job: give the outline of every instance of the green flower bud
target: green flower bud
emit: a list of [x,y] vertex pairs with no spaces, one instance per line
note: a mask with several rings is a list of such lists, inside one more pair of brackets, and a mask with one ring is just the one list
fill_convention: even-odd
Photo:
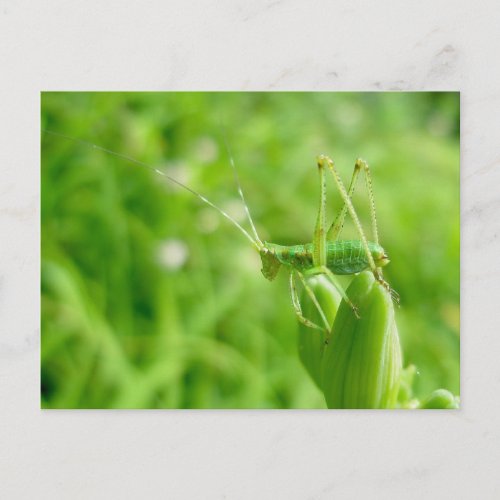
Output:
[[414,409],[418,407],[420,403],[418,399],[415,398],[413,391],[414,382],[417,374],[417,370],[415,365],[410,365],[403,369],[401,373],[399,390],[398,397],[398,407],[406,409]]
[[347,291],[348,298],[358,307],[359,318],[357,318],[348,304],[342,301],[334,321],[331,338],[323,353],[321,361],[322,369],[321,386],[328,408],[395,408],[402,367],[402,357],[392,299],[387,289],[376,280],[371,272],[363,272],[354,278]]
[[[298,340],[298,348],[299,356],[304,366],[318,387],[321,389],[321,373],[322,371],[321,362],[324,350],[326,346],[325,342],[326,336],[324,331],[300,325]],[[308,285],[314,293],[317,300],[320,305],[331,328],[341,301],[341,295],[333,284],[324,275],[318,275],[313,277],[308,280]],[[320,326],[324,325],[323,321],[316,307],[310,298],[304,291],[301,300],[303,312],[304,316]]]
[[422,402],[419,408],[424,409],[459,409],[459,398],[454,396],[452,393],[447,390],[443,389],[438,389]]

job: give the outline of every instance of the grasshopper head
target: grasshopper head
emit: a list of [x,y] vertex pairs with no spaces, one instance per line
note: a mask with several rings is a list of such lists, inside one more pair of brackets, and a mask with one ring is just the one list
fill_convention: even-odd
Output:
[[273,250],[264,244],[259,250],[259,252],[261,259],[262,263],[262,267],[261,271],[265,278],[270,281],[274,280],[280,268],[281,264]]

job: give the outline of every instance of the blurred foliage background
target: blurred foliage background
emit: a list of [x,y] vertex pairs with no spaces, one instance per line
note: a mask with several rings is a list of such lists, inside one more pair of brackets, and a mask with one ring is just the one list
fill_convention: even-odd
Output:
[[[357,157],[367,159],[372,170],[381,242],[392,259],[384,275],[402,297],[397,319],[404,353],[404,365],[415,364],[418,370],[414,391],[419,398],[440,387],[459,393],[459,93],[194,93],[42,93],[42,172],[41,179],[42,288],[41,399],[45,408],[325,408],[324,399],[300,363],[297,353],[298,325],[291,305],[286,271],[270,284],[260,273],[260,258],[243,236],[213,210],[151,170],[91,147],[95,144],[157,167],[194,188],[246,225],[223,141],[226,134],[248,203],[262,239],[286,245],[311,241],[319,200],[319,186],[315,157],[321,153],[331,155],[347,183]],[[368,231],[369,216],[366,195],[361,182],[353,200]],[[329,212],[332,221],[341,201],[329,178]],[[352,224],[347,223],[342,237],[356,236]],[[45,130],[61,133],[76,140],[48,134]]]

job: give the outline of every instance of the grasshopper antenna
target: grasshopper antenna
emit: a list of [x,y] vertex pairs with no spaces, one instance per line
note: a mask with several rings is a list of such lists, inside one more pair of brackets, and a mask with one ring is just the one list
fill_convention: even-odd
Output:
[[[42,132],[48,134],[66,139],[86,146],[96,150],[101,151],[129,162],[146,168],[164,177],[171,182],[186,190],[217,211],[234,225],[252,244],[258,251],[263,245],[256,233],[252,222],[252,227],[257,237],[255,239],[235,220],[226,212],[213,203],[208,199],[193,189],[177,180],[158,168],[124,154],[113,151],[90,142],[46,129],[41,129]],[[240,193],[242,196],[241,187],[240,189]]]
[[252,218],[247,204],[244,195],[239,178],[239,176],[234,162],[234,158],[231,151],[227,138],[226,132],[222,123],[221,125],[223,138],[226,149],[229,159],[230,164],[233,172],[239,195],[243,203],[245,211],[253,233],[255,241],[260,249],[264,246],[258,235],[255,225]]

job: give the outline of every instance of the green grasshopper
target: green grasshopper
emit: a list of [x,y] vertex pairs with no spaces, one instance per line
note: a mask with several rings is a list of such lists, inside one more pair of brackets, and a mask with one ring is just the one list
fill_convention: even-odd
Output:
[[[260,255],[262,263],[261,273],[270,281],[274,280],[282,265],[290,271],[289,285],[292,303],[297,319],[307,327],[322,330],[329,334],[330,326],[320,305],[305,278],[317,275],[327,276],[351,308],[354,314],[359,318],[358,309],[348,297],[345,291],[337,282],[334,276],[357,274],[369,268],[375,277],[391,294],[395,300],[399,302],[399,297],[390,287],[383,277],[381,268],[389,264],[389,258],[379,243],[371,176],[368,165],[362,158],[357,161],[347,191],[332,160],[323,154],[318,157],[317,162],[320,178],[320,204],[312,243],[285,246],[264,241],[260,239],[246,202],[232,155],[229,154],[230,164],[234,174],[237,187],[253,236],[226,212],[201,194],[159,169],[133,158],[82,140],[47,130],[43,132],[77,142],[147,168],[166,178],[171,182],[186,190],[217,211],[234,225],[251,243]],[[370,205],[372,229],[374,241],[368,241],[362,227],[351,200],[360,171],[364,173]],[[343,206],[331,226],[326,231],[326,187],[325,168],[332,173],[336,186],[343,200]],[[303,316],[296,285],[297,276],[318,311],[324,326],[320,326]],[[348,212],[353,221],[360,239],[356,240],[338,240]]]
[[[274,280],[282,264],[290,269],[290,290],[292,301],[298,320],[309,328],[324,329],[303,316],[294,277],[297,275],[320,315],[328,334],[329,325],[323,312],[307,282],[306,277],[322,274],[328,277],[352,309],[355,315],[359,318],[357,307],[351,301],[342,287],[338,285],[334,275],[344,275],[357,274],[369,267],[374,276],[391,294],[395,300],[399,302],[399,297],[383,278],[381,269],[390,262],[385,250],[379,245],[375,208],[370,171],[367,163],[360,158],[356,161],[350,184],[347,191],[332,160],[323,154],[316,159],[320,176],[320,204],[312,243],[289,246],[283,246],[267,242],[262,242],[259,238],[252,222],[251,223],[255,238],[254,244],[260,253],[262,264],[262,274],[269,280]],[[364,174],[369,197],[374,242],[368,241],[362,227],[351,200],[358,176],[361,170]],[[327,232],[326,227],[326,190],[325,167],[331,172],[343,201],[343,207]],[[348,211],[356,227],[360,240],[338,240]]]

